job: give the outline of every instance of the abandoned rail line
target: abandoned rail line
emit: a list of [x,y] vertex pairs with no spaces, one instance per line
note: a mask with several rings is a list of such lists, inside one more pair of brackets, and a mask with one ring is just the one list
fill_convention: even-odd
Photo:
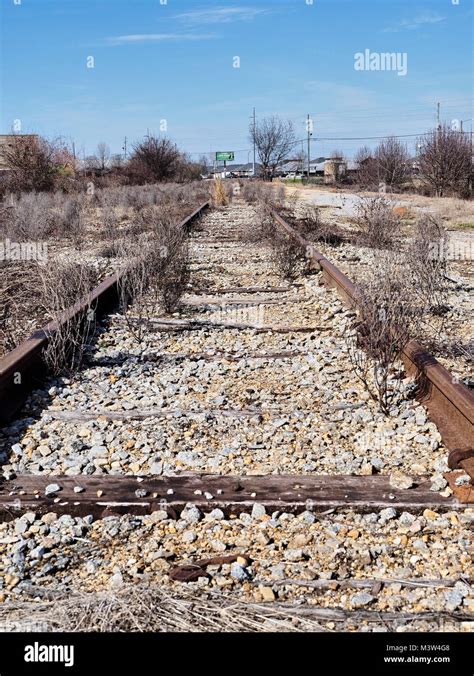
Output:
[[[348,533],[349,543],[365,541],[364,527],[378,543],[365,558],[365,567],[382,555],[381,539],[396,520],[396,548],[413,536],[412,575],[426,579],[438,576],[416,552],[430,546],[448,525],[459,530],[458,541],[465,544],[474,490],[464,476],[474,477],[474,398],[420,345],[412,340],[403,354],[406,373],[418,383],[419,404],[402,397],[395,423],[378,414],[361,387],[356,387],[343,346],[343,335],[357,300],[357,288],[275,211],[275,225],[300,242],[307,252],[315,272],[285,286],[269,266],[268,254],[262,244],[244,238],[256,217],[254,209],[237,200],[227,208],[213,211],[205,203],[180,224],[189,230],[192,256],[191,282],[177,317],[151,317],[143,344],[137,347],[128,329],[135,317],[116,314],[119,274],[106,279],[71,314],[90,306],[103,321],[88,362],[74,378],[50,378],[40,355],[55,326],[40,330],[0,361],[0,407],[7,479],[0,481],[0,522],[25,523],[16,532],[22,533],[52,513],[75,519],[154,519],[155,527],[180,519],[195,525],[186,552],[173,539],[174,557],[209,553],[209,545],[196,546],[207,518],[227,521],[229,532],[239,519],[249,531],[232,540],[233,546],[250,551],[258,541],[260,556],[272,539],[260,529],[277,522],[280,515],[300,520],[294,534],[298,553],[309,538],[306,531],[321,525]],[[470,598],[472,590],[466,576],[469,563],[464,557],[453,572],[440,562],[437,573],[464,598]],[[471,605],[458,612],[453,622],[472,621]],[[303,552],[287,558],[288,566],[312,557]],[[270,600],[269,584],[280,590],[281,580],[267,582],[262,599]],[[392,478],[399,474],[412,477],[406,486]],[[415,534],[425,528],[431,535],[416,541]],[[166,537],[175,538],[176,529],[166,524]],[[362,574],[348,558],[353,578]],[[225,542],[220,549],[213,543],[210,551],[220,552],[231,546]],[[432,476],[442,477],[440,487],[434,487]],[[400,567],[405,554],[393,554]],[[8,530],[4,542],[16,542]],[[379,570],[388,579],[387,562]],[[127,557],[135,545],[127,541]],[[289,580],[288,587],[306,588]],[[430,596],[425,609],[435,606]]]

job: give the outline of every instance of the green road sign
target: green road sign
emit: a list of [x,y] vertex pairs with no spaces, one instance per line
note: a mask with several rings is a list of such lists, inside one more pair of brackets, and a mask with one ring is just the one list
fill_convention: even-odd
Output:
[[217,152],[216,153],[216,158],[215,156],[216,161],[230,161],[234,160],[234,152],[230,151],[219,151]]

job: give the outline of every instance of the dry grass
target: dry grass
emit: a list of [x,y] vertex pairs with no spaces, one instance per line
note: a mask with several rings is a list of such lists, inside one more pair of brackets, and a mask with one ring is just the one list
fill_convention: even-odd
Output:
[[194,591],[182,590],[172,593],[161,587],[127,586],[115,592],[102,592],[95,594],[76,594],[51,601],[10,603],[0,609],[0,626],[4,623],[30,626],[35,623],[40,623],[41,629],[48,631],[89,632],[271,632],[300,632],[323,631],[321,623],[298,612],[298,606],[275,607],[271,604],[246,603],[218,593],[207,593],[199,594]]
[[445,197],[441,198],[417,196],[405,196],[404,194],[403,199],[409,201],[411,207],[419,208],[429,212],[436,217],[444,220],[446,226],[453,227],[470,222],[474,227],[474,200],[468,200],[452,197]]
[[229,198],[224,182],[220,178],[216,178],[213,182],[211,191],[212,199],[213,206],[218,208],[221,207],[229,205]]

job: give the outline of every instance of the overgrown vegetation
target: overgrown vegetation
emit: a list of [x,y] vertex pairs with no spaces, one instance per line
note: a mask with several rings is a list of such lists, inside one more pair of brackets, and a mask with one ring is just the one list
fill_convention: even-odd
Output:
[[211,193],[213,206],[218,208],[228,205],[230,200],[228,192],[224,183],[222,179],[216,178],[212,183]]
[[401,224],[401,219],[394,210],[393,203],[383,195],[379,195],[375,197],[361,197],[356,207],[356,223],[359,229],[358,237],[358,241],[360,245],[378,249],[391,248],[400,234]]
[[412,276],[413,282],[413,291],[419,299],[426,311],[439,315],[443,314],[447,309],[447,285],[446,281],[448,245],[448,234],[442,223],[432,216],[426,214],[418,219],[414,228],[414,233],[407,250],[407,268]]
[[402,352],[409,340],[418,335],[421,317],[420,309],[414,298],[402,261],[391,253],[378,256],[369,272],[368,277],[358,288],[357,318],[346,338],[349,354],[355,373],[373,400],[377,402],[382,412],[388,414],[398,391],[401,376],[397,372],[396,366]]
[[440,197],[450,192],[457,194],[463,197],[468,197],[471,191],[470,180],[472,181],[472,145],[469,135],[455,131],[446,125],[442,125],[439,129],[435,130],[419,139],[419,154],[418,159],[421,177],[424,183],[429,186],[436,196]]
[[[95,331],[95,312],[92,304],[91,291],[97,283],[97,272],[85,264],[56,261],[54,265],[46,265],[38,266],[40,289],[40,303],[45,315],[51,322],[47,327],[48,343],[44,351],[44,358],[52,373],[73,372],[82,365],[86,348]],[[82,307],[76,307],[76,312],[70,312],[79,302]]]
[[300,244],[291,237],[283,233],[279,230],[275,230],[273,237],[268,241],[271,245],[272,261],[275,267],[282,277],[291,281],[301,272],[301,263],[305,261],[304,252]]

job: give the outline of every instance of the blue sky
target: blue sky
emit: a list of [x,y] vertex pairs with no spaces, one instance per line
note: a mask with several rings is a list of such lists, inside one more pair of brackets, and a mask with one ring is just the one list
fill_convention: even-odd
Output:
[[[299,138],[305,135],[304,119],[309,112],[314,122],[313,157],[326,154],[337,147],[351,156],[365,141],[322,140],[333,138],[417,134],[435,125],[437,100],[441,102],[442,120],[472,118],[472,0],[341,0],[225,0],[204,2],[193,0],[1,0],[1,76],[0,133],[9,133],[14,120],[21,120],[22,130],[75,141],[79,153],[91,154],[99,141],[106,141],[114,152],[120,152],[125,134],[131,143],[160,129],[160,120],[166,120],[168,136],[194,156],[216,150],[235,150],[239,161],[248,161],[248,122],[255,105],[258,119],[274,113],[293,121]],[[354,55],[367,49],[377,53],[394,52],[406,54],[408,69],[404,77],[393,71],[357,71],[354,67]],[[93,56],[95,68],[87,68],[87,58]],[[240,57],[240,68],[234,68],[235,57]]]

